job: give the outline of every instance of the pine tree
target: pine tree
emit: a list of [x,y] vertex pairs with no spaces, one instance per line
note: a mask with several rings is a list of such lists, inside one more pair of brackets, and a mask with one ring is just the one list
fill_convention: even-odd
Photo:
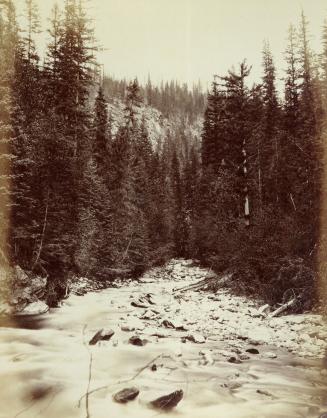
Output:
[[[322,153],[319,136],[320,132],[319,123],[319,119],[317,113],[317,106],[314,87],[313,73],[312,54],[309,43],[308,27],[308,23],[302,11],[299,33],[299,77],[300,83],[299,87],[300,111],[300,128],[298,132],[298,143],[301,153],[299,164],[297,188],[298,214],[307,234],[306,245],[303,245],[303,251],[310,253],[317,244],[319,223],[321,162],[320,160]],[[310,224],[307,223],[310,218]]]
[[106,99],[105,99],[102,87],[100,86],[95,102],[95,115],[94,120],[95,138],[93,146],[93,154],[96,161],[99,173],[104,178],[107,168],[109,144],[108,131],[109,133],[108,124],[108,113]]
[[183,216],[185,227],[185,255],[190,258],[197,258],[196,241],[196,232],[195,227],[197,220],[198,210],[198,197],[200,174],[200,164],[197,151],[194,145],[190,148],[190,152],[185,165],[183,173]]
[[14,134],[11,146],[13,156],[11,168],[12,176],[11,197],[12,203],[10,240],[13,251],[13,262],[19,262],[25,268],[31,268],[37,245],[37,237],[40,232],[40,209],[42,201],[42,189],[39,178],[40,153],[42,153],[42,146],[40,142],[39,117],[42,107],[40,84],[41,75],[38,65],[38,58],[33,37],[37,32],[37,18],[35,6],[33,1],[27,1],[27,26],[26,31],[28,36],[16,44],[14,69],[15,75],[12,87],[12,98],[13,108],[11,114],[11,120]]
[[0,153],[0,196],[1,202],[0,215],[1,219],[0,224],[0,260],[3,265],[9,265],[11,257],[11,252],[8,244],[10,243],[10,221],[11,215],[10,211],[11,203],[11,164],[14,157],[12,153],[11,144],[13,133],[11,121],[12,105],[12,85],[14,78],[14,72],[15,52],[17,47],[18,37],[18,29],[13,1],[10,0],[0,5],[0,53],[1,57],[0,64]]
[[91,211],[90,203],[92,199],[89,187],[85,187],[94,167],[89,157],[92,153],[92,121],[91,112],[88,105],[89,93],[92,82],[91,70],[93,63],[93,39],[88,20],[83,9],[83,3],[72,0],[66,0],[63,16],[60,16],[58,9],[54,9],[52,22],[51,41],[49,47],[45,76],[50,82],[45,94],[48,99],[48,121],[51,127],[48,131],[51,136],[48,146],[49,154],[56,155],[49,163],[49,198],[48,229],[55,233],[46,236],[42,258],[44,264],[50,275],[49,286],[54,298],[64,291],[66,281],[71,271],[77,273],[83,269],[79,262],[84,251],[85,237],[88,233],[88,218],[82,215]]
[[279,194],[280,186],[279,184],[282,179],[280,177],[280,160],[281,156],[280,141],[280,131],[278,126],[279,114],[279,107],[275,82],[276,78],[276,72],[268,42],[265,42],[263,52],[263,84],[262,82],[264,111],[263,116],[263,137],[261,145],[261,163],[264,168],[262,171],[262,195],[264,204],[273,205],[276,211],[279,211],[280,199]]
[[248,121],[247,113],[249,97],[249,91],[245,84],[245,80],[250,74],[251,69],[244,60],[240,65],[239,73],[230,70],[228,76],[222,78],[226,92],[226,112],[228,120],[226,136],[226,147],[224,153],[224,160],[226,167],[230,172],[231,176],[237,176],[239,181],[233,182],[236,186],[235,192],[240,196],[238,207],[234,209],[237,215],[245,218],[246,225],[248,224],[250,215],[249,208],[249,199],[247,179],[248,168],[247,163],[247,154],[248,142],[250,134],[250,127]]
[[214,80],[210,94],[208,94],[207,107],[205,113],[202,136],[202,161],[203,167],[209,168],[211,166],[215,169],[219,168],[223,162],[225,155],[226,145],[225,141],[226,127],[226,104],[224,94],[223,92],[219,91],[218,81]]
[[147,170],[147,164],[151,158],[148,139],[144,122],[140,126],[138,114],[141,103],[140,94],[137,80],[133,80],[127,88],[125,107],[125,123],[119,129],[112,143],[110,159],[111,165],[110,193],[113,204],[113,227],[114,267],[119,268],[127,267],[139,274],[148,265],[149,253],[149,233],[146,215],[149,203],[147,188],[148,175]]
[[46,87],[44,90],[44,98],[46,102],[46,107],[52,109],[57,108],[60,100],[59,93],[59,67],[59,44],[61,37],[63,34],[63,23],[61,13],[58,5],[56,2],[51,12],[50,24],[50,28],[48,31],[50,37],[50,41],[47,47],[47,50],[43,68],[43,76]]
[[185,217],[183,211],[183,205],[182,182],[180,168],[180,164],[179,159],[177,155],[176,149],[174,148],[171,163],[171,181],[172,189],[173,207],[172,207],[174,223],[173,228],[173,232],[174,252],[176,257],[181,257],[185,255],[186,228],[185,221]]
[[322,39],[322,44],[321,65],[322,73],[321,80],[321,93],[322,95],[325,108],[326,108],[327,102],[327,19],[325,19],[324,22],[323,26]]
[[294,213],[297,209],[298,202],[295,202],[296,196],[295,187],[297,183],[297,158],[301,158],[300,151],[297,141],[300,121],[299,86],[298,56],[296,52],[297,46],[296,30],[292,24],[289,28],[288,43],[285,53],[285,59],[287,64],[286,75],[284,80],[285,84],[284,103],[284,110],[283,114],[284,120],[284,129],[283,148],[281,164],[281,175],[284,180],[283,182],[284,186],[281,190],[284,210]]
[[38,8],[34,0],[26,0],[26,16],[27,24],[26,35],[24,39],[26,44],[27,58],[28,62],[31,62],[33,60],[39,60],[35,50],[35,45],[33,37],[40,32],[40,26],[39,19]]

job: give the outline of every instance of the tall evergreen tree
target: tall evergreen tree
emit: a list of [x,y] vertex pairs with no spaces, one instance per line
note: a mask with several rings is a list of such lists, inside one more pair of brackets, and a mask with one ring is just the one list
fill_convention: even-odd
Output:
[[14,2],[10,0],[0,5],[0,53],[1,57],[0,64],[0,153],[0,198],[1,202],[0,209],[0,260],[3,265],[9,265],[11,256],[11,252],[8,244],[10,243],[10,221],[11,215],[10,211],[11,205],[11,164],[14,157],[11,147],[11,142],[14,134],[13,133],[11,121],[12,106],[12,84],[14,80],[15,68],[15,53],[18,41],[18,29],[16,19]]
[[[319,117],[317,111],[317,97],[315,97],[312,54],[309,43],[308,24],[307,19],[302,11],[299,32],[299,77],[300,83],[299,87],[300,111],[300,127],[298,135],[298,143],[301,153],[301,160],[299,165],[297,194],[298,204],[298,214],[306,232],[306,242],[302,250],[310,253],[317,244],[319,223],[320,195],[321,161],[322,150],[320,146],[320,136]],[[312,220],[308,224],[308,219]]]
[[275,86],[276,72],[269,44],[265,41],[263,52],[263,84],[262,82],[264,111],[263,116],[263,139],[261,145],[261,163],[264,168],[262,171],[262,192],[264,203],[273,205],[276,211],[279,211],[280,199],[279,194],[280,186],[279,184],[281,180],[280,175],[280,161],[281,157],[280,136],[280,131],[278,126],[279,116],[279,108],[276,85]]

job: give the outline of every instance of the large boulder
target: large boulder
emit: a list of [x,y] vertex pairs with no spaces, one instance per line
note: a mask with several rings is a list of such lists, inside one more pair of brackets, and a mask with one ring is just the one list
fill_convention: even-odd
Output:
[[25,316],[40,315],[45,313],[49,311],[49,307],[48,306],[45,302],[41,301],[37,301],[26,305],[27,306],[18,312],[16,312],[16,316]]
[[113,330],[107,330],[101,329],[95,334],[89,342],[89,345],[95,345],[100,341],[109,341],[115,333]]
[[1,279],[1,306],[6,307],[6,309],[1,309],[2,314],[11,314],[34,315],[45,312],[49,309],[45,303],[40,301],[45,295],[47,282],[47,278],[43,277],[28,275],[20,266],[17,265],[12,268],[6,270],[6,277]]
[[124,389],[120,391],[113,396],[114,401],[118,403],[126,403],[133,400],[139,395],[139,391],[137,388],[133,387],[131,388]]
[[149,403],[154,408],[168,411],[172,409],[177,406],[178,403],[182,400],[183,396],[183,390],[178,390],[174,392],[156,399]]
[[18,305],[22,305],[34,302],[36,302],[43,297],[44,297],[47,283],[47,279],[43,277],[39,277],[31,276],[27,275],[19,266],[15,266],[13,270],[14,276],[13,274],[12,280],[11,293],[9,303],[14,306]]

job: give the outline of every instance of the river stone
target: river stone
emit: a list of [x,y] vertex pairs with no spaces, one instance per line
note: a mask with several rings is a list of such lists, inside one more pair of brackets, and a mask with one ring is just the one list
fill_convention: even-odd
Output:
[[[15,266],[11,274],[11,280],[10,291],[7,297],[8,300],[6,300],[10,305],[14,307],[13,312],[18,312],[23,311],[27,304],[37,302],[44,297],[47,282],[47,278],[36,276],[28,276],[19,266]],[[32,308],[34,309],[34,305]]]
[[133,326],[129,324],[122,324],[121,326],[121,330],[125,332],[130,332],[135,331],[135,326]]
[[133,400],[139,395],[139,391],[137,388],[133,387],[131,388],[127,388],[120,391],[113,395],[113,399],[118,403],[126,403]]
[[127,332],[129,332],[137,330],[141,330],[141,331],[145,329],[145,325],[144,322],[137,318],[132,318],[121,324],[121,330]]
[[141,308],[145,308],[145,309],[149,308],[149,300],[148,300],[144,298],[140,297],[140,298],[131,302],[131,306]]
[[259,354],[259,351],[255,348],[250,348],[245,351],[251,354]]
[[109,341],[114,334],[115,334],[113,330],[106,330],[102,329],[98,331],[89,342],[89,345],[95,345],[100,341]]
[[243,362],[242,361],[236,357],[234,356],[233,356],[231,357],[227,360],[229,363],[239,364]]
[[263,354],[264,357],[269,359],[273,359],[277,358],[277,354],[276,354],[272,352],[267,352]]
[[178,321],[174,321],[166,319],[164,319],[161,324],[162,327],[170,329],[175,329],[178,331],[187,331],[187,329],[182,322]]
[[270,397],[275,397],[269,392],[264,390],[258,389],[256,392],[259,394],[264,395]]
[[250,338],[248,341],[249,344],[255,346],[262,345],[264,342],[260,340],[252,339]]
[[41,301],[37,301],[29,304],[23,309],[15,314],[17,316],[22,316],[39,315],[43,314],[49,311],[49,307],[45,302]]
[[242,384],[238,382],[227,382],[229,383],[225,383],[220,386],[226,388],[227,388],[232,391],[234,391],[238,389],[242,386]]
[[250,359],[250,356],[246,354],[243,353],[239,355],[240,360],[245,361]]
[[154,311],[150,310],[148,310],[144,312],[140,318],[143,319],[148,320],[152,320],[156,318],[157,316],[157,315]]
[[198,344],[202,344],[205,343],[206,340],[205,337],[200,334],[195,333],[182,338]]
[[183,396],[183,390],[178,390],[171,393],[171,394],[160,397],[150,402],[150,405],[155,408],[165,410],[170,410],[177,406],[178,403],[182,400]]
[[148,341],[145,339],[141,339],[141,338],[137,336],[133,336],[129,339],[129,343],[133,345],[140,346],[145,346]]

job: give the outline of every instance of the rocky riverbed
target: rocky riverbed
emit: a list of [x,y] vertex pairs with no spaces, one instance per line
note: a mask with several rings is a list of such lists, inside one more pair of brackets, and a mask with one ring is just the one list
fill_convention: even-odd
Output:
[[[325,358],[327,328],[321,316],[311,314],[293,315],[271,318],[260,302],[232,295],[225,289],[214,294],[191,291],[180,292],[175,290],[205,278],[207,272],[186,260],[172,260],[166,267],[151,270],[137,282],[122,283],[118,287],[89,293],[83,296],[71,295],[60,308],[52,310],[38,319],[37,326],[0,328],[0,372],[2,385],[0,391],[0,417],[50,418],[105,417],[145,418],[168,412],[172,416],[201,418],[258,417],[277,418],[294,417],[317,418],[327,410],[327,372]],[[175,392],[173,404],[157,399]]]

